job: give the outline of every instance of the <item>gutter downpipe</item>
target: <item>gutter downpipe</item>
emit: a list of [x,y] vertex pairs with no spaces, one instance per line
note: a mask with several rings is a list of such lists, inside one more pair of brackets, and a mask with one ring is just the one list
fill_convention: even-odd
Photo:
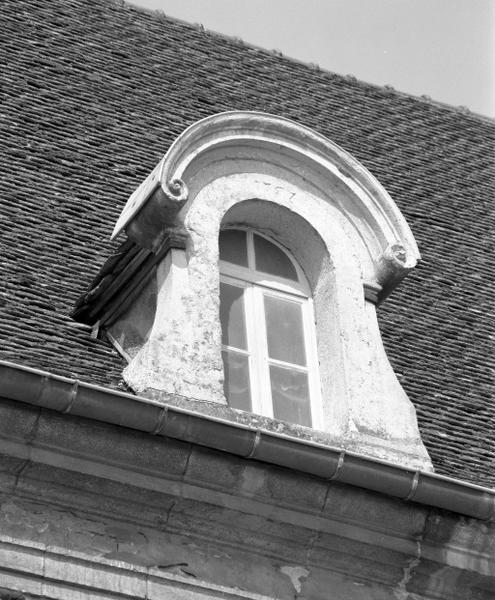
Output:
[[176,439],[230,453],[248,459],[253,459],[300,471],[328,480],[334,480],[406,500],[451,511],[486,521],[495,521],[495,490],[467,483],[448,477],[401,467],[393,464],[361,456],[355,453],[265,430],[258,429],[223,419],[200,414],[179,407],[167,406],[152,400],[44,372],[5,361],[0,361],[0,397],[47,409]]

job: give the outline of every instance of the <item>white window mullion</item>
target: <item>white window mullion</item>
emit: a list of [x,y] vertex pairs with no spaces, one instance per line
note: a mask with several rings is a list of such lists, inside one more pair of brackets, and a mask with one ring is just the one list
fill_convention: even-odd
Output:
[[305,285],[295,282],[290,282],[274,276],[269,277],[265,274],[260,273],[244,267],[224,262],[221,262],[221,271],[223,275],[231,277],[238,280],[254,283],[271,291],[275,291],[279,290],[282,293],[289,293],[304,298],[308,298],[308,292]]
[[255,287],[251,285],[246,285],[244,293],[246,314],[246,327],[249,355],[249,362],[250,382],[252,409],[254,413],[261,414],[262,410],[261,401],[260,401],[262,394],[260,387],[260,369],[258,352],[259,344],[258,335],[256,329]]
[[250,354],[248,350],[241,349],[234,346],[226,345],[227,344],[222,344],[222,350],[226,350],[235,352],[241,355],[247,356],[251,355]]
[[308,367],[299,365],[295,363],[291,363],[284,361],[276,359],[270,358],[269,361],[270,364],[275,366],[279,366],[285,368],[289,368],[295,371],[298,371],[303,373],[307,373],[308,371]]
[[255,269],[255,255],[253,239],[253,232],[248,230],[247,233],[247,246],[248,262],[248,266],[249,270],[254,271]]
[[255,310],[256,316],[257,347],[259,351],[257,357],[259,365],[258,369],[260,386],[261,414],[269,417],[273,417],[273,409],[268,354],[268,348],[263,290],[257,286],[253,286]]

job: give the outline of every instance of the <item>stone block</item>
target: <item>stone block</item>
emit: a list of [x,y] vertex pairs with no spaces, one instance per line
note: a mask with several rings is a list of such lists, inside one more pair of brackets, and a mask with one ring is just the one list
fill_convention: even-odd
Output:
[[186,481],[200,482],[211,487],[266,502],[275,503],[279,506],[294,507],[308,511],[318,512],[322,510],[326,493],[327,483],[315,477],[253,461],[246,461],[223,453],[193,448],[185,476]]
[[229,544],[248,551],[269,553],[275,555],[282,556],[288,561],[303,561],[315,535],[312,530],[289,523],[283,522],[261,515],[251,514],[205,503],[182,500],[177,503],[171,511],[167,525],[178,531],[188,531],[190,535],[195,535],[203,537],[221,544]]
[[0,571],[3,569],[11,569],[19,572],[19,577],[23,573],[38,577],[43,575],[43,567],[44,559],[42,550],[25,546],[11,542],[0,541]]
[[189,453],[189,445],[176,440],[172,440],[125,428],[121,428],[96,421],[49,412],[43,415],[40,419],[36,442],[45,446],[60,449],[69,450],[72,455],[82,455],[87,457],[96,458],[103,463],[115,463],[149,472],[166,473],[171,476],[179,477],[183,474]]
[[144,598],[146,594],[146,576],[142,573],[137,573],[127,568],[121,569],[115,566],[87,563],[68,557],[58,556],[54,554],[47,554],[45,562],[45,571],[44,575],[47,580],[53,580],[63,582],[70,582],[74,588],[82,588],[99,590],[110,593],[119,594]]
[[236,457],[229,454],[198,447],[193,447],[190,456],[186,472],[184,477],[185,481],[197,482],[212,488],[219,489],[232,493],[244,467],[243,463]]
[[72,511],[90,512],[114,519],[130,520],[152,526],[160,526],[166,520],[166,516],[170,508],[176,501],[173,496],[136,486],[55,467],[38,463],[30,463],[23,472],[17,483],[17,489],[24,494],[43,502],[64,505]]
[[237,484],[237,491],[241,494],[262,499],[280,506],[293,507],[301,511],[320,512],[323,507],[326,494],[327,483],[317,478],[282,468],[278,468],[252,461],[246,465]]
[[27,404],[2,399],[0,406],[0,438],[23,440],[33,434],[39,414],[39,409],[33,407]]
[[[45,590],[42,583],[39,579],[35,579],[28,574],[25,574],[13,572],[7,572],[0,568],[0,584],[1,588],[11,590],[25,594],[33,594],[37,600],[40,598],[45,599],[42,595]],[[17,600],[15,595],[12,597]]]
[[364,525],[368,528],[411,539],[415,539],[423,533],[427,511],[421,505],[405,502],[399,499],[390,497],[360,488],[336,482],[330,482],[323,514],[330,518],[341,521]]

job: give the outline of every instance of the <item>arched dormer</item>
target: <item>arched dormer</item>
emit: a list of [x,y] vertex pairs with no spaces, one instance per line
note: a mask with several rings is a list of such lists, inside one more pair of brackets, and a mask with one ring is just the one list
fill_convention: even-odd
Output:
[[[321,135],[288,120],[260,113],[235,112],[219,114],[197,122],[180,135],[154,170],[130,198],[116,226],[114,236],[124,229],[133,242],[158,257],[151,277],[126,312],[109,326],[110,335],[130,362],[123,373],[128,384],[139,394],[153,389],[225,405],[221,323],[219,309],[219,234],[225,228],[246,228],[276,242],[290,254],[303,271],[311,290],[316,326],[316,346],[321,400],[319,425],[335,445],[417,468],[432,468],[418,432],[415,411],[392,370],[383,347],[376,318],[376,305],[386,297],[420,258],[413,235],[398,208],[379,182],[353,157]],[[126,327],[134,329],[131,353],[126,346]],[[145,325],[135,326],[147,314]]]

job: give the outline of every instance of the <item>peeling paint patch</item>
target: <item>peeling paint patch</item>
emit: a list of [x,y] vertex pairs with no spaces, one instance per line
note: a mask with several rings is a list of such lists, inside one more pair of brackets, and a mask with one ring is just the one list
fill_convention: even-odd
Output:
[[310,572],[306,569],[302,567],[298,566],[293,567],[291,566],[284,566],[280,568],[281,572],[287,576],[288,576],[297,593],[301,593],[302,585],[301,578],[307,578]]

